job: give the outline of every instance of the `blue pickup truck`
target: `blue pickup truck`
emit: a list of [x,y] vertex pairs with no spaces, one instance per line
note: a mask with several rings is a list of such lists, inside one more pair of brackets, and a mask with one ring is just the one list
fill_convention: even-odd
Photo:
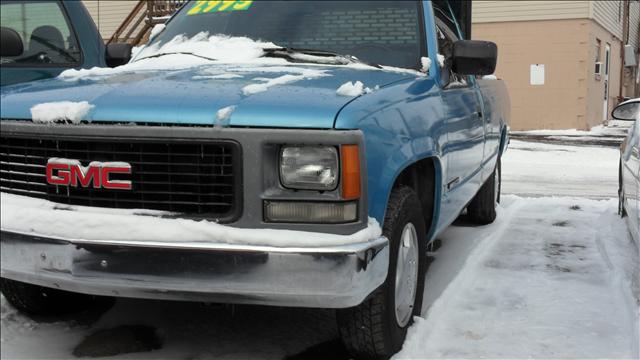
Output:
[[51,313],[88,305],[97,296],[110,296],[337,309],[338,325],[346,346],[355,357],[365,359],[387,358],[399,350],[414,316],[421,314],[428,245],[465,210],[470,220],[483,225],[495,220],[500,193],[500,159],[508,144],[509,98],[504,83],[493,76],[498,51],[494,43],[470,40],[470,2],[424,1],[342,1],[338,2],[194,1],[187,3],[128,64],[119,67],[66,71],[56,78],[1,88],[0,156],[2,291],[9,302],[26,313]]

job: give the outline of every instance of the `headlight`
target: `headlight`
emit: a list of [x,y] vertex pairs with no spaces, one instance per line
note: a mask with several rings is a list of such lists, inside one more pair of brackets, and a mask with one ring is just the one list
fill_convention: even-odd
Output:
[[334,190],[337,186],[338,182],[339,166],[337,149],[335,147],[313,146],[288,146],[282,148],[280,156],[280,176],[283,187],[295,189],[318,190],[327,191]]

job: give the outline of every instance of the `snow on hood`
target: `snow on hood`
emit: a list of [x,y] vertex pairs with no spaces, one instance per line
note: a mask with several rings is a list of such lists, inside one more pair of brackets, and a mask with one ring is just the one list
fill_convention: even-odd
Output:
[[350,81],[343,84],[337,89],[336,93],[339,95],[349,97],[354,97],[359,96],[365,93],[370,93],[373,91],[371,88],[365,87],[361,81],[357,81],[353,82]]
[[151,241],[155,243],[178,243],[196,246],[210,244],[226,244],[283,247],[336,246],[367,242],[378,239],[383,232],[375,219],[371,218],[367,227],[351,235],[342,235],[286,230],[264,229],[241,229],[223,225],[210,221],[161,217],[172,213],[149,210],[112,209],[59,204],[40,199],[32,198],[6,193],[0,195],[0,228],[4,230],[56,238],[77,239],[100,241]]
[[[234,111],[224,120],[224,125],[311,128],[333,128],[336,115],[352,98],[339,95],[336,90],[347,82],[361,82],[374,89],[378,86],[382,90],[384,86],[402,80],[416,77],[404,73],[383,71],[373,68],[359,68],[335,66],[311,66],[287,63],[275,65],[257,64],[214,64],[207,62],[195,67],[178,70],[139,70],[106,76],[89,77],[70,82],[60,78],[2,87],[0,115],[3,119],[31,119],[30,109],[38,104],[67,101],[76,103],[85,102],[95,106],[82,120],[105,122],[136,123],[157,123],[207,125],[216,125],[218,110],[234,106]],[[187,61],[200,58],[184,55],[172,55]],[[163,57],[143,61],[159,61],[167,58]]]
[[[255,126],[317,128],[331,128],[339,110],[351,100],[335,91],[347,82],[362,83],[372,88],[381,87],[397,81],[426,75],[415,70],[386,67],[380,68],[358,63],[340,65],[321,63],[291,63],[284,59],[263,57],[264,49],[278,47],[272,43],[256,41],[245,37],[211,36],[204,32],[191,37],[177,36],[165,44],[156,44],[139,49],[130,63],[114,68],[72,69],[62,72],[57,78],[3,87],[1,117],[5,119],[31,119],[29,109],[41,103],[62,102],[86,102],[96,106],[79,120],[113,122],[131,122],[216,125],[218,110],[234,106],[234,110],[224,122],[230,126]],[[364,91],[352,97],[368,93]]]
[[52,123],[58,121],[67,121],[76,124],[80,123],[94,106],[85,101],[78,102],[63,101],[59,102],[53,102],[37,104],[30,108],[32,121],[39,123]]

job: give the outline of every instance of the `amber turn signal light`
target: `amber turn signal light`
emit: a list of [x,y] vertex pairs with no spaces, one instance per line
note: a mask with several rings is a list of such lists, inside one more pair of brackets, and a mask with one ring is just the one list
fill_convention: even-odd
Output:
[[360,198],[361,194],[361,184],[360,161],[358,145],[342,145],[340,149],[341,158],[342,184],[342,198],[347,200]]

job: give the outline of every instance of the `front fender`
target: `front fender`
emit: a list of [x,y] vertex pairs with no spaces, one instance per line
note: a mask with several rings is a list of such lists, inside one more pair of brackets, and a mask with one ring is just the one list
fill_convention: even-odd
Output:
[[[373,217],[383,225],[388,198],[396,180],[403,170],[424,158],[435,158],[438,165],[437,174],[440,178],[443,171],[441,160],[441,149],[447,139],[442,120],[445,116],[438,90],[433,80],[425,77],[404,80],[362,96],[354,100],[341,110],[336,119],[336,129],[361,129],[364,133],[368,181],[369,216]],[[441,180],[436,179],[436,207],[433,214],[439,214]]]

